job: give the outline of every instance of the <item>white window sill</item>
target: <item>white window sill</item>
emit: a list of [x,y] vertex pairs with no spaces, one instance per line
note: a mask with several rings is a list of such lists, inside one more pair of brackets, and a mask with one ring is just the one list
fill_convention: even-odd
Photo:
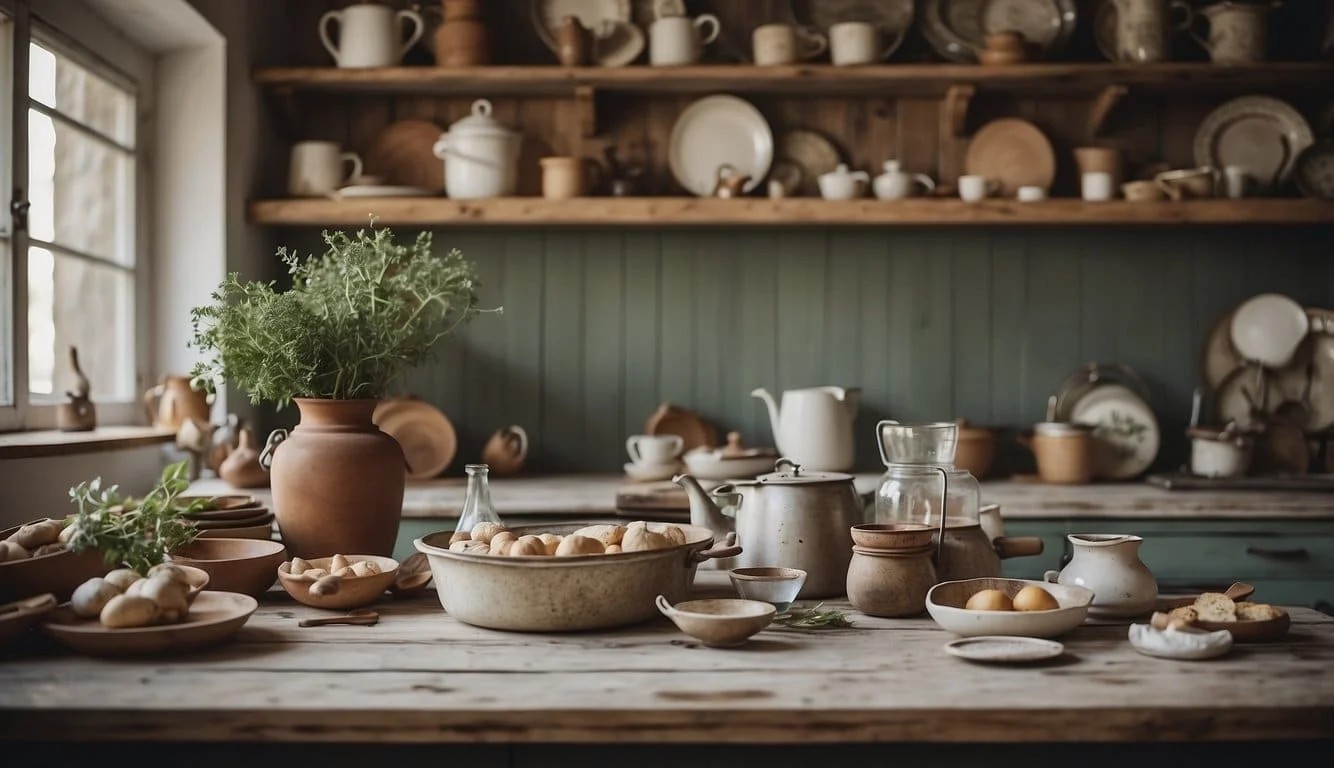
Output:
[[0,460],[9,459],[60,456],[120,450],[173,442],[175,434],[171,431],[141,426],[107,426],[84,432],[63,432],[55,430],[32,431],[0,434]]

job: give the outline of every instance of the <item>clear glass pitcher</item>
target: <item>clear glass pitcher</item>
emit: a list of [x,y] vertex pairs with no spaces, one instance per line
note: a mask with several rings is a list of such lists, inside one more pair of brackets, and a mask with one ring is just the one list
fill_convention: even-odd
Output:
[[968,471],[955,468],[953,463],[958,436],[958,425],[951,422],[907,423],[885,420],[877,424],[877,436],[882,458],[886,468],[875,498],[875,523],[917,523],[940,528],[979,525],[980,489],[978,481]]

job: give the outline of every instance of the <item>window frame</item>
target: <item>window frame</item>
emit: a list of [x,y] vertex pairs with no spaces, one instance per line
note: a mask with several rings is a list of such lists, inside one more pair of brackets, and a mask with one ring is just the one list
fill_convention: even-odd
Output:
[[[130,226],[135,245],[133,312],[135,367],[132,394],[144,390],[152,363],[151,308],[151,246],[152,236],[150,140],[153,134],[153,58],[121,36],[107,34],[106,24],[83,4],[60,0],[0,0],[0,8],[13,19],[10,56],[0,66],[10,71],[12,87],[4,90],[12,96],[8,136],[0,135],[0,141],[10,146],[13,160],[0,184],[10,188],[10,206],[27,203],[28,152],[27,131],[30,101],[28,61],[30,43],[35,42],[91,70],[118,87],[131,91],[135,95],[134,211]],[[27,229],[14,218],[10,229],[12,290],[10,321],[14,404],[0,407],[0,432],[55,428],[58,403],[33,400],[28,388],[27,253],[31,242]],[[133,394],[126,400],[96,400],[99,425],[123,425],[148,423],[140,399]]]

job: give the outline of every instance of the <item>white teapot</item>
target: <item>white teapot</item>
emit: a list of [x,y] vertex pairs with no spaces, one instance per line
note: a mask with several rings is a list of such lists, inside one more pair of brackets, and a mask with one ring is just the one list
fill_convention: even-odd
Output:
[[840,163],[834,171],[823,174],[818,177],[818,182],[822,197],[827,200],[846,200],[861,197],[864,193],[864,188],[869,182],[869,175],[864,171],[850,171],[847,165]]
[[873,188],[876,198],[884,200],[902,199],[917,196],[919,185],[928,194],[935,191],[935,183],[931,178],[923,174],[915,174],[902,171],[900,164],[897,160],[888,160],[883,163],[884,173],[876,177],[873,183]]

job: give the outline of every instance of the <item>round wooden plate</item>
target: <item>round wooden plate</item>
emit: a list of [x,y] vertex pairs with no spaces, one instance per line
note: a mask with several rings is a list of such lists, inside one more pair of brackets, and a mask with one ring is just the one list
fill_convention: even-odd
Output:
[[257,601],[245,594],[204,590],[193,602],[186,622],[138,628],[114,629],[103,627],[97,619],[81,619],[66,605],[47,615],[43,628],[55,640],[78,652],[99,656],[123,656],[180,652],[197,649],[223,641],[240,629],[257,608]]
[[1001,196],[1013,197],[1020,186],[1038,186],[1049,190],[1056,175],[1056,157],[1051,143],[1038,127],[1024,120],[1013,118],[1003,118],[985,124],[972,138],[965,158],[965,173],[982,176],[996,183]]
[[445,131],[434,123],[425,120],[409,119],[391,123],[378,134],[365,154],[365,174],[382,176],[384,185],[421,188],[439,192],[444,189],[444,177],[443,162],[434,156],[433,147]]
[[433,478],[441,474],[453,460],[457,451],[457,436],[453,425],[441,411],[430,404],[414,398],[405,398],[384,401],[376,408],[373,419],[380,429],[398,441],[403,450],[408,467],[407,478],[416,480]]
[[227,530],[247,528],[259,525],[269,525],[275,517],[272,512],[265,510],[260,514],[242,519],[213,521],[194,521],[195,527],[199,530]]
[[693,411],[670,403],[663,403],[648,419],[645,426],[645,433],[651,435],[676,435],[681,437],[683,442],[683,452],[702,447],[711,448],[717,445],[717,436],[715,428]]

